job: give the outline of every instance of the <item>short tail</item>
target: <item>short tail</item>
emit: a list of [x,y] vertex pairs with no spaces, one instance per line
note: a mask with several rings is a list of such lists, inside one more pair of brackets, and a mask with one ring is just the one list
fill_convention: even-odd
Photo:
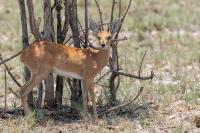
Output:
[[[10,60],[20,55],[21,53],[22,55],[23,50],[21,50],[21,51],[10,57],[6,59],[1,61],[0,64],[1,65]],[[1,56],[1,55],[0,54],[0,56]]]

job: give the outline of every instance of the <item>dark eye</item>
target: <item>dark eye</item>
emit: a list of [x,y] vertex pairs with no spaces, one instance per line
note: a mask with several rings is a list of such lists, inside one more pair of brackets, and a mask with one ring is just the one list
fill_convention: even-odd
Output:
[[100,40],[100,38],[101,37],[97,36],[98,40]]
[[108,40],[109,40],[113,37],[110,36],[108,36]]

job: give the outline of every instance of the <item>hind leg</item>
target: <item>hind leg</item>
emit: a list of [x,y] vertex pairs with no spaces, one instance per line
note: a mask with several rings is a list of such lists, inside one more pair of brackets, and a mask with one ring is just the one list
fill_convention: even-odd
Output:
[[20,93],[22,106],[26,115],[30,113],[30,111],[27,101],[27,96],[31,90],[44,80],[48,75],[49,74],[39,73],[33,73],[31,76],[31,78],[25,85],[21,87],[21,89]]

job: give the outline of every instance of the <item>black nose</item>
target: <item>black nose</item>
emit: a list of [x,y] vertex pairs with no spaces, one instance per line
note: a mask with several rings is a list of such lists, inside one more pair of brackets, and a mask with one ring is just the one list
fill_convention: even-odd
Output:
[[102,48],[106,47],[105,46],[105,44],[101,44]]

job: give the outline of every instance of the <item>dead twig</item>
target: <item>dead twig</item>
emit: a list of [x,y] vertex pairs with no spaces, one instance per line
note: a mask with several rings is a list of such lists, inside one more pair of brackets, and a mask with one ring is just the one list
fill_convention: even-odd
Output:
[[4,68],[4,74],[5,88],[5,99],[4,103],[5,101],[4,107],[4,111],[8,110],[7,109],[7,73],[6,75],[7,71],[6,73],[6,68]]
[[147,50],[146,50],[141,61],[140,67],[138,73],[139,77],[141,76],[140,73],[141,75],[141,70],[143,62],[147,52]]
[[101,31],[103,31],[104,30],[103,25],[103,23],[102,12],[98,3],[97,0],[95,0],[96,5],[98,9],[100,19]]
[[153,79],[154,75],[154,73],[152,70],[151,73],[149,76],[146,76],[142,77],[144,76],[139,76],[132,74],[130,74],[122,72],[116,72],[118,76],[119,75],[125,76],[129,77],[141,80],[146,80]]
[[[109,71],[102,75],[95,83],[96,84],[98,84],[100,80],[101,80],[107,75],[113,71],[111,70],[109,70]],[[118,69],[121,70],[123,69]]]
[[109,88],[109,86],[104,85],[97,83],[95,84],[104,88]]
[[[22,50],[17,53],[6,59],[0,62],[0,65],[4,64],[3,63],[3,62],[7,63],[5,62],[9,61],[18,56],[21,54],[22,54],[23,50]],[[2,56],[1,53],[0,56]]]
[[5,63],[2,57],[1,56],[0,54],[0,59],[4,65],[5,67],[5,68],[12,79],[18,86],[19,87],[21,87],[21,85],[12,74],[9,69],[7,65]]
[[9,87],[10,92],[14,94],[17,98],[20,98],[19,93],[18,95],[15,91],[11,90],[13,89]]
[[130,0],[127,8],[121,20],[123,22],[127,14],[132,3],[132,0]]
[[112,41],[112,43],[121,41],[128,40],[128,38],[126,37],[122,38],[120,38],[114,39]]
[[95,83],[96,84],[98,84],[100,80],[101,80],[107,75],[111,72],[113,72],[111,70],[107,72],[100,77]]
[[[127,8],[121,20],[121,24],[122,23],[118,31],[115,36],[115,39],[119,38],[118,37],[118,35],[120,31],[126,16],[130,8],[132,1],[133,0],[129,0],[129,3]],[[120,10],[120,12],[121,12],[121,11]]]
[[121,4],[122,4],[121,0],[119,0],[119,18],[121,18]]
[[115,4],[115,0],[112,0],[112,4],[111,13],[110,23],[112,23],[113,19],[114,11]]
[[127,102],[114,107],[109,109],[104,112],[101,113],[97,116],[102,116],[104,114],[111,112],[115,110],[121,109],[121,108],[126,106],[132,103],[137,99],[138,99],[138,98],[143,90],[143,87],[141,87],[136,96],[131,100]]
[[38,40],[42,39],[42,37],[38,28],[36,22],[35,18],[34,13],[33,3],[32,0],[27,0],[27,4],[29,16],[30,26],[31,31],[34,36],[36,40]]
[[121,75],[134,78],[141,80],[146,80],[153,79],[154,75],[154,73],[152,70],[151,73],[149,76],[146,76],[142,77],[141,75],[141,71],[145,56],[146,56],[147,50],[146,50],[142,58],[139,69],[138,74],[138,76],[133,74],[130,74],[122,72],[117,71],[116,73],[117,75]]

